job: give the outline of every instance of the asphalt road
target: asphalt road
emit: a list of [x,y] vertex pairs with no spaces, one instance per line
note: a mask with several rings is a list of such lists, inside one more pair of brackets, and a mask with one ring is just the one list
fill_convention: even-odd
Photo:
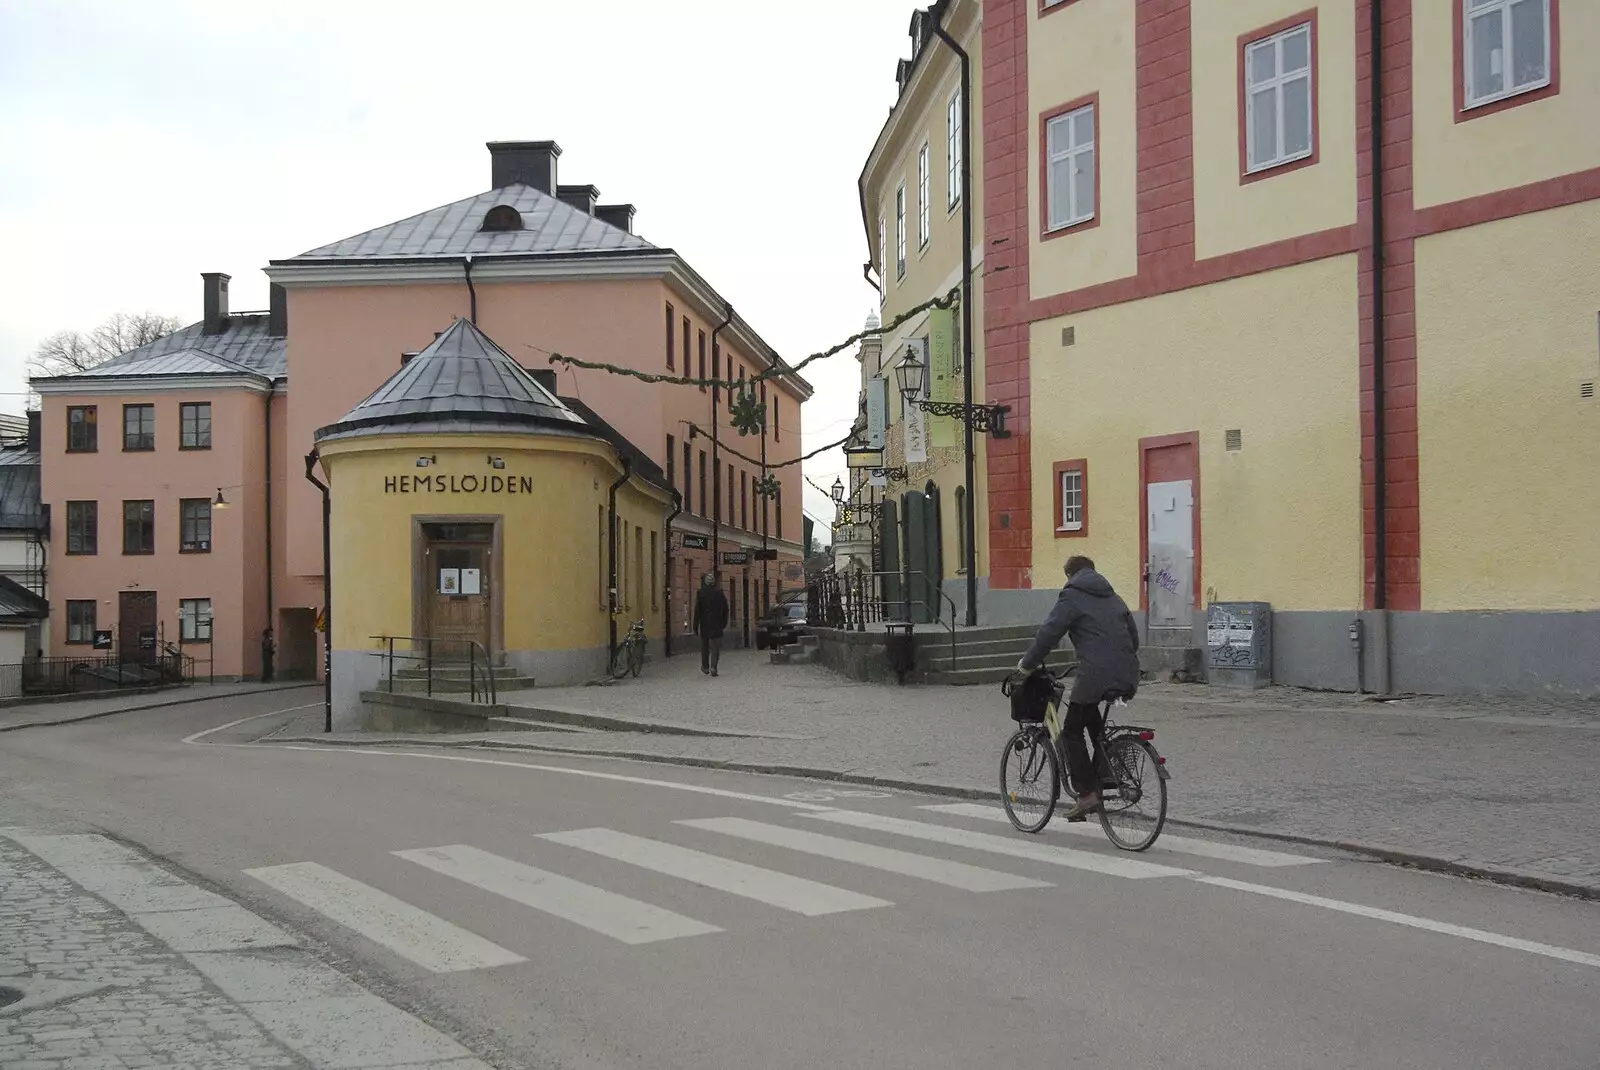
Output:
[[1600,1066],[1600,904],[1428,874],[1275,844],[1168,834],[1144,856],[1118,853],[1089,825],[1023,837],[982,806],[899,793],[839,794],[839,785],[612,760],[408,747],[379,749],[251,744],[320,694],[292,691],[138,713],[0,736],[0,826],[104,831],[138,845],[305,938],[325,960],[501,1067],[795,1068],[1086,1065],[1115,1068],[1582,1068]]

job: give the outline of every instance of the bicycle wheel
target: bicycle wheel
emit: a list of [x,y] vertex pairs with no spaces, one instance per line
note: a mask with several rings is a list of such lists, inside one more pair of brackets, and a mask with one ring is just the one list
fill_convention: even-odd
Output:
[[608,667],[609,675],[615,679],[620,679],[626,676],[628,671],[628,652],[630,648],[628,643],[625,641],[618,645],[613,653],[611,663]]
[[637,678],[640,674],[644,660],[644,643],[641,639],[630,643],[628,653],[628,669],[632,676]]
[[1120,849],[1136,852],[1145,850],[1153,844],[1161,832],[1167,813],[1167,783],[1160,775],[1155,751],[1149,744],[1133,738],[1126,737],[1111,741],[1106,748],[1106,757],[1117,786],[1114,792],[1102,792],[1101,824],[1111,842]]
[[1047,733],[1037,728],[1020,728],[1007,742],[1002,755],[1000,775],[1002,800],[1007,815],[1014,827],[1023,832],[1036,833],[1046,825],[1053,813],[1059,797],[1060,785],[1058,762]]

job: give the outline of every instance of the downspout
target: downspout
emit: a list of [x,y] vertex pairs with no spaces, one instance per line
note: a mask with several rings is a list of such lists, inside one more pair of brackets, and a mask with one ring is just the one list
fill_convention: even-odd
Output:
[[[712,560],[712,569],[716,584],[720,589],[720,512],[721,496],[719,446],[720,412],[720,379],[723,369],[719,363],[714,369],[711,398],[713,504],[713,529],[711,546]],[[718,335],[731,323],[733,316],[732,304],[725,302],[725,319],[712,330],[711,345],[714,360],[716,359]]]
[[474,284],[472,278],[472,271],[473,259],[471,255],[464,255],[462,259],[465,281],[469,294],[469,309],[470,321],[475,327],[477,323],[477,298]]
[[873,289],[882,295],[882,286],[879,282],[874,280],[873,276],[874,264],[869,261],[863,264],[863,277]]
[[616,548],[617,525],[616,508],[617,492],[631,477],[631,459],[626,455],[620,455],[622,474],[608,489],[609,502],[608,523],[608,591],[609,595],[608,618],[608,655],[606,668],[608,672],[614,660],[617,643],[616,613],[618,608]]
[[330,532],[331,502],[329,486],[315,475],[314,470],[320,459],[315,447],[306,457],[305,477],[318,488],[322,497],[322,526],[324,658],[324,733],[332,733],[332,687],[331,664],[332,623],[331,616],[331,549]]
[[673,511],[667,516],[664,527],[663,551],[664,609],[664,657],[672,657],[671,627],[672,623],[672,556],[670,550],[670,537],[673,521],[682,513],[683,503],[683,495],[674,486],[671,490],[674,506]]
[[1385,394],[1385,261],[1383,127],[1383,54],[1382,45],[1383,17],[1381,0],[1370,0],[1371,39],[1370,58],[1371,156],[1373,319],[1373,365],[1372,370],[1374,450],[1374,608],[1378,614],[1379,633],[1374,644],[1379,662],[1376,684],[1378,693],[1387,695],[1391,689],[1389,622],[1387,599],[1387,496]]
[[[959,57],[961,72],[961,108],[962,282],[962,315],[963,401],[969,414],[973,405],[972,316],[972,190],[970,180],[970,56],[941,26],[942,4],[931,7],[933,32]],[[974,432],[970,418],[964,421],[964,477],[969,505],[964,519],[965,533],[966,606],[965,623],[969,627],[977,625],[977,576],[975,560],[975,477]]]
[[265,504],[265,551],[267,627],[272,628],[276,638],[275,617],[275,599],[273,566],[272,511],[273,474],[272,463],[272,402],[276,381],[270,383],[266,398],[265,445],[265,477],[266,481]]

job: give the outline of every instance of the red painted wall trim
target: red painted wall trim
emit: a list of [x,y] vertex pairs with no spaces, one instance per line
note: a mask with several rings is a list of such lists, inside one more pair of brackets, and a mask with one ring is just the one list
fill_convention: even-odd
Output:
[[[1088,464],[1085,458],[1054,462],[1052,474],[1054,509],[1051,520],[1055,538],[1083,538],[1089,535]],[[1076,471],[1080,472],[1081,500],[1080,505],[1083,518],[1081,528],[1074,530],[1062,530],[1060,524],[1062,513],[1062,499],[1061,474],[1067,471]]]
[[[1102,213],[1101,186],[1101,152],[1099,94],[1095,92],[1040,113],[1038,125],[1039,165],[1038,171],[1040,212],[1039,229],[1041,240],[1049,240],[1093,229],[1100,225]],[[1093,107],[1094,169],[1094,213],[1090,219],[1053,230],[1049,227],[1049,176],[1048,125],[1054,119],[1087,106]]]
[[[1192,518],[1192,536],[1194,555],[1192,604],[1197,607],[1201,606],[1202,574],[1201,514],[1202,508],[1199,436],[1198,431],[1181,433],[1141,438],[1138,443],[1139,459],[1138,503],[1141,576],[1149,561],[1149,512],[1147,488],[1149,484],[1150,454],[1157,450],[1186,445],[1191,446],[1193,511]],[[1149,583],[1140,582],[1140,610],[1148,609]]]
[[[1249,184],[1314,165],[1320,161],[1320,37],[1317,19],[1318,11],[1314,8],[1239,35],[1237,43],[1237,111],[1240,184]],[[1248,149],[1246,51],[1249,45],[1304,24],[1310,24],[1311,136],[1311,154],[1304,158],[1266,168],[1252,173],[1248,169]]]
[[1524,91],[1491,103],[1467,109],[1465,102],[1465,38],[1464,9],[1462,0],[1449,0],[1453,9],[1453,44],[1454,118],[1457,123],[1469,121],[1557,95],[1560,90],[1560,25],[1559,12],[1560,0],[1549,0],[1550,26],[1549,83],[1545,86]]
[[1594,168],[1518,187],[1501,190],[1458,201],[1416,210],[1414,232],[1419,237],[1600,199],[1600,168]]
[[1192,263],[1195,255],[1195,229],[1189,0],[1148,0],[1135,4],[1137,252],[1137,275],[1149,277],[1162,275]]

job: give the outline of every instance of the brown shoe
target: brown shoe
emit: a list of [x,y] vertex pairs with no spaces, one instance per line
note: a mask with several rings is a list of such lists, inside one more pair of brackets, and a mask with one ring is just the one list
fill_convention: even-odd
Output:
[[1078,819],[1098,810],[1100,806],[1100,800],[1097,793],[1091,793],[1079,798],[1073,807],[1064,812],[1063,816],[1068,820]]

